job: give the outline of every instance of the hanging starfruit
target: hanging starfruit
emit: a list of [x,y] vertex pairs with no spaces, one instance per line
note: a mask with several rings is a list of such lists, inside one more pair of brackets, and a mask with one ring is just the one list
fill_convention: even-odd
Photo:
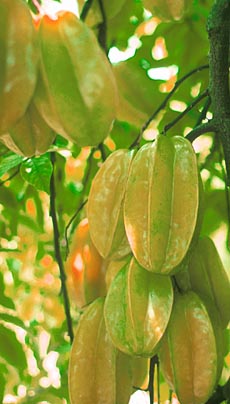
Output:
[[89,196],[87,208],[87,213],[91,238],[99,252],[105,258],[109,257],[115,259],[121,258],[130,252],[130,247],[125,232],[123,214],[123,204],[126,184],[134,151],[120,149],[111,154],[102,165],[93,180]]
[[230,320],[230,280],[228,275],[224,268],[214,243],[209,237],[204,237],[199,239],[198,243],[192,254],[188,267],[189,276],[192,289],[202,297],[203,296],[213,300],[219,311],[223,328],[227,326]]
[[181,404],[201,404],[205,403],[212,393],[215,387],[216,383],[218,368],[217,348],[215,336],[212,323],[205,305],[195,292],[190,291],[183,294],[176,293],[171,316],[166,332],[162,340],[158,354],[159,354],[161,370],[165,379],[173,390],[175,391]]
[[39,81],[35,94],[35,103],[41,114],[48,124],[58,133],[82,147],[96,145],[103,141],[109,133],[116,113],[117,91],[112,69],[106,56],[101,49],[93,32],[71,12],[59,12],[54,20],[45,15],[41,20],[38,32],[41,56]]
[[133,253],[138,262],[146,269],[152,272],[160,274],[172,274],[174,269],[184,258],[189,248],[196,225],[199,201],[199,185],[197,163],[195,153],[190,142],[181,136],[167,137],[160,135],[155,142],[144,145],[137,153],[133,160],[127,183],[124,205],[124,218],[126,233]]
[[133,257],[125,267],[121,269],[111,283],[105,302],[104,314],[107,329],[114,345],[123,352],[132,355],[151,357],[164,333],[169,320],[173,302],[173,290],[170,277],[164,277],[150,273],[142,268]]
[[104,299],[99,297],[86,309],[78,324],[71,352],[69,366],[69,391],[71,404],[116,404],[116,350],[112,344],[110,339],[107,334],[105,327],[103,315]]
[[31,100],[35,87],[37,79],[38,46],[37,45],[36,34],[29,8],[23,0],[1,0],[0,3],[0,134],[6,133],[24,114]]
[[104,298],[98,298],[86,309],[78,324],[70,356],[69,367],[69,389],[71,404],[128,404],[132,392],[133,378],[133,358],[115,349],[106,331],[103,314]]
[[19,119],[15,126],[12,127],[6,134],[0,135],[0,139],[9,149],[18,154],[23,156],[28,157],[39,155],[45,153],[54,141],[55,135],[54,131],[48,126],[39,113],[36,107],[32,101],[25,113],[21,119]]
[[65,266],[67,277],[67,282],[73,301],[75,301],[78,307],[82,307],[90,303],[99,296],[103,296],[106,294],[105,279],[105,268],[104,261],[95,247],[90,237],[88,219],[84,218],[78,225],[71,240],[70,251]]

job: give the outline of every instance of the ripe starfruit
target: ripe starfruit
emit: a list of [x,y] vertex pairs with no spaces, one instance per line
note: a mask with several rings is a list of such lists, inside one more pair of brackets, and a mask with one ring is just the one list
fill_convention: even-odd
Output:
[[126,184],[134,151],[124,149],[120,149],[111,154],[102,165],[93,180],[88,200],[87,213],[90,229],[90,234],[93,241],[100,254],[105,258],[109,257],[115,259],[121,258],[130,252],[130,247],[125,232],[123,214],[123,204]]
[[212,300],[215,304],[219,311],[223,328],[227,326],[230,320],[230,281],[227,273],[226,272],[214,243],[209,237],[204,237],[199,239],[198,243],[191,256],[188,267],[189,277],[192,289],[202,297],[206,297]]
[[33,23],[31,14],[29,9],[25,2],[21,0],[1,0],[0,3],[0,92],[0,134],[6,133],[24,114],[31,100],[35,87],[37,79],[37,64],[39,55],[35,29]]
[[40,49],[41,55],[39,79],[35,94],[35,103],[41,114],[50,127],[65,138],[77,143],[80,147],[96,145],[103,141],[109,133],[116,114],[117,90],[111,67],[107,58],[100,47],[93,32],[71,12],[60,12],[56,15],[56,19],[52,19],[46,15],[42,19],[39,26],[38,34],[40,42]]
[[187,10],[191,5],[192,4],[192,0],[143,0],[144,7],[151,11],[153,15],[158,17],[161,19],[166,21],[179,20],[182,18]]
[[70,250],[65,266],[67,277],[67,284],[72,296],[73,301],[75,301],[78,307],[82,307],[85,305],[91,303],[95,298],[106,295],[105,278],[105,270],[104,261],[95,247],[90,237],[88,219],[86,218],[80,222],[75,231],[71,241]]
[[155,142],[144,145],[137,153],[132,162],[127,184],[124,203],[124,218],[126,233],[133,253],[138,262],[147,270],[160,274],[172,274],[174,270],[183,259],[188,251],[196,225],[199,200],[199,183],[196,156],[190,142],[183,137],[175,136],[170,138],[160,135]]
[[201,404],[205,403],[212,393],[216,385],[217,371],[217,348],[215,336],[212,323],[205,305],[196,293],[190,291],[183,294],[176,293],[173,308],[168,326],[165,334],[162,340],[158,354],[160,361],[161,370],[165,379],[173,390],[175,391],[181,404]]
[[110,339],[106,331],[103,316],[104,298],[98,298],[87,308],[81,317],[75,335],[71,351],[69,365],[69,391],[71,404],[116,404],[116,350],[112,344]]
[[77,328],[70,356],[69,367],[69,389],[71,404],[128,404],[132,392],[133,376],[133,358],[115,349],[106,331],[103,314],[104,298],[98,298],[91,304],[87,308],[81,317]]
[[123,352],[132,355],[151,357],[164,333],[169,320],[173,302],[173,290],[170,277],[164,277],[150,273],[142,268],[133,257],[125,267],[121,269],[111,283],[105,302],[104,314],[107,329],[114,345]]
[[0,135],[0,139],[9,149],[18,154],[23,156],[28,157],[39,155],[45,153],[53,142],[55,137],[54,131],[48,126],[39,113],[34,103],[32,102],[21,119],[19,119],[15,126],[10,129],[7,134]]

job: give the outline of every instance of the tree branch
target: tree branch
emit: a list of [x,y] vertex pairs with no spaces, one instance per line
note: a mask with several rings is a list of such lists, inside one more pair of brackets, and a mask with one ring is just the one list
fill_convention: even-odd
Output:
[[129,148],[130,149],[134,148],[134,147],[138,146],[139,143],[143,133],[147,128],[152,121],[156,117],[159,112],[165,108],[169,100],[183,82],[193,75],[205,69],[209,68],[209,64],[206,64],[192,70],[178,80],[175,84],[173,88],[170,92],[165,98],[163,102],[160,105],[153,113],[149,118],[144,124],[142,127],[138,136],[134,141]]
[[200,125],[201,125],[203,120],[206,119],[206,116],[209,108],[211,104],[211,97],[209,96],[206,100],[204,106],[196,123],[195,128]]
[[207,133],[211,132],[215,132],[216,128],[215,121],[213,120],[208,121],[208,122],[195,127],[192,131],[187,134],[186,137],[191,143],[197,138],[201,135]]
[[208,90],[205,90],[204,92],[200,94],[200,96],[195,99],[186,109],[171,122],[164,127],[164,129],[163,133],[165,133],[167,131],[183,118],[189,111],[193,108],[204,98],[208,96]]
[[51,176],[50,185],[50,215],[52,219],[54,235],[54,246],[55,256],[57,263],[59,267],[61,283],[61,291],[63,295],[64,304],[64,308],[67,322],[68,332],[70,340],[72,344],[74,336],[73,332],[72,321],[70,311],[70,306],[68,294],[66,284],[66,278],[64,266],[62,258],[60,245],[59,240],[60,237],[56,209],[56,200],[55,173],[55,163],[56,159],[55,157],[55,153],[51,153],[51,160],[53,167],[53,172]]
[[210,44],[210,69],[209,86],[213,109],[213,116],[217,124],[216,134],[220,137],[224,152],[227,177],[227,185],[230,186],[230,103],[229,80],[229,60],[228,62],[229,48],[230,22],[230,4],[229,0],[219,0],[215,2],[208,18],[207,28]]
[[226,400],[229,400],[230,398],[230,379],[228,379],[228,380],[224,386],[220,386],[218,385],[215,392],[212,396],[206,403],[207,404],[219,404]]

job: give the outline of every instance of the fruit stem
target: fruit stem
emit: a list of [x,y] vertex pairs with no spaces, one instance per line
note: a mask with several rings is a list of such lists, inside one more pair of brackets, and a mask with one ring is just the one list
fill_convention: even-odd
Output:
[[149,380],[148,389],[150,397],[150,404],[153,404],[154,402],[154,380],[155,370],[155,366],[159,361],[157,355],[155,355],[150,359],[149,376]]

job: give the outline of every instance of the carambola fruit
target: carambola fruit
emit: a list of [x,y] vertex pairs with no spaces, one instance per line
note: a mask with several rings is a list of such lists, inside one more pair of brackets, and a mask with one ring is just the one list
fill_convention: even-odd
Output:
[[126,233],[133,253],[138,262],[146,269],[152,272],[160,274],[172,274],[174,270],[183,259],[188,251],[196,225],[199,200],[199,183],[196,156],[190,142],[181,136],[167,137],[160,134],[154,143],[144,145],[137,153],[133,159],[126,187],[124,206],[124,218]]

